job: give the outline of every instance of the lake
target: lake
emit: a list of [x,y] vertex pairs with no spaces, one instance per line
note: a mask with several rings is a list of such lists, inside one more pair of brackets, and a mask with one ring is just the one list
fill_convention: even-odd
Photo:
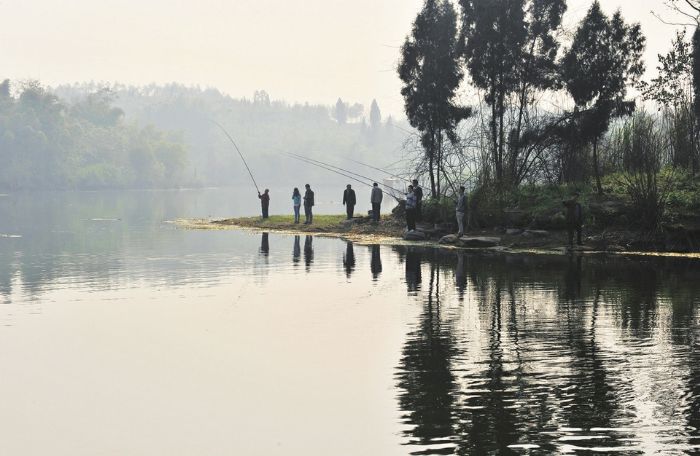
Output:
[[[384,245],[359,245],[335,239],[242,231],[186,231],[168,222],[180,218],[255,215],[258,202],[248,189],[207,189],[186,191],[60,192],[0,196],[0,455],[269,455],[696,454],[700,452],[700,260],[688,258],[499,254]],[[339,189],[317,191],[320,213],[341,213]],[[272,214],[287,211],[287,189],[272,189]]]

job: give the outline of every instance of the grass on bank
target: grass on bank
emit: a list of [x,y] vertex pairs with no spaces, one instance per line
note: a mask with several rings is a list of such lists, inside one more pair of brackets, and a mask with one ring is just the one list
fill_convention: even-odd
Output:
[[234,225],[245,227],[265,228],[276,229],[289,229],[309,231],[324,229],[337,229],[346,219],[346,215],[314,215],[312,225],[305,225],[303,215],[299,224],[295,224],[293,215],[271,215],[267,220],[259,216],[251,217],[242,217],[223,220],[216,222],[221,224]]
[[347,223],[346,215],[314,215],[313,223],[305,226],[303,215],[299,224],[294,223],[293,215],[272,215],[267,220],[259,216],[233,218],[208,222],[216,226],[233,226],[263,230],[317,233],[336,233],[340,234],[351,233],[358,235],[378,235],[396,237],[400,237],[403,233],[405,225],[402,219],[398,219],[389,215],[383,215],[379,223],[375,224],[367,217],[355,217],[352,223]]

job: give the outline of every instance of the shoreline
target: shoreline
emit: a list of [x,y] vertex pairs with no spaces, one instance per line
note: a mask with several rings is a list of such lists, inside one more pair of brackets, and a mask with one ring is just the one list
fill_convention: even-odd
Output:
[[[471,230],[455,243],[439,243],[444,234],[424,225],[419,226],[418,232],[429,233],[424,240],[404,240],[404,223],[388,215],[375,226],[367,217],[356,218],[348,222],[344,215],[318,215],[312,225],[294,224],[291,216],[271,216],[267,221],[259,217],[242,217],[218,219],[179,219],[172,222],[180,228],[192,230],[236,230],[256,232],[272,232],[290,235],[307,235],[339,239],[363,245],[373,244],[422,247],[467,251],[477,251],[510,254],[562,255],[576,254],[647,257],[671,257],[700,259],[700,252],[680,252],[628,249],[624,249],[616,244],[601,248],[585,244],[570,250],[566,245],[566,232],[537,230]],[[470,244],[469,240],[476,240],[475,245]]]

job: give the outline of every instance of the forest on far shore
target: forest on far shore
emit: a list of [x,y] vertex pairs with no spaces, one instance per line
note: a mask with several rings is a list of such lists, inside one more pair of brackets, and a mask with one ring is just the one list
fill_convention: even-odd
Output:
[[16,82],[5,80],[0,86],[0,191],[76,189],[176,188],[206,186],[229,186],[248,181],[247,172],[233,146],[216,123],[221,124],[235,139],[258,180],[262,182],[296,182],[300,179],[319,183],[337,181],[338,175],[288,156],[293,153],[341,164],[348,158],[385,165],[402,160],[408,125],[395,124],[391,117],[383,118],[379,106],[373,100],[368,107],[339,99],[334,106],[295,104],[272,100],[265,91],[257,91],[251,99],[236,99],[211,88],[188,87],[178,84],[135,86],[116,84],[81,83],[50,88],[42,86],[38,81]]

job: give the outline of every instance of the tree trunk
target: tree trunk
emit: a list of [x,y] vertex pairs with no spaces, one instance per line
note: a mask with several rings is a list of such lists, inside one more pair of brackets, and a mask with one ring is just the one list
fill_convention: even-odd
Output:
[[495,176],[496,182],[500,182],[502,178],[502,162],[499,160],[498,147],[497,108],[496,109],[495,90],[495,86],[491,92],[492,100],[493,98],[490,126],[491,130],[492,142],[492,151],[494,163]]
[[504,146],[504,113],[505,109],[504,105],[505,103],[504,96],[505,98],[504,88],[500,86],[499,90],[498,103],[498,114],[499,124],[498,128],[499,132],[499,140],[498,149],[499,161],[501,165],[501,175],[499,180],[499,184],[503,184],[504,178],[503,168]]
[[438,130],[437,145],[437,177],[436,175],[437,181],[436,188],[438,197],[442,195],[441,188],[441,175],[444,171],[442,152],[442,130]]
[[603,191],[600,176],[600,170],[597,150],[598,146],[598,138],[596,137],[593,143],[593,150],[594,172],[595,178],[597,191],[599,195],[603,195]]
[[435,179],[434,166],[435,144],[435,138],[434,134],[431,129],[430,133],[430,142],[428,154],[429,166],[429,175],[431,187],[431,194],[434,199],[437,195],[436,190]]

